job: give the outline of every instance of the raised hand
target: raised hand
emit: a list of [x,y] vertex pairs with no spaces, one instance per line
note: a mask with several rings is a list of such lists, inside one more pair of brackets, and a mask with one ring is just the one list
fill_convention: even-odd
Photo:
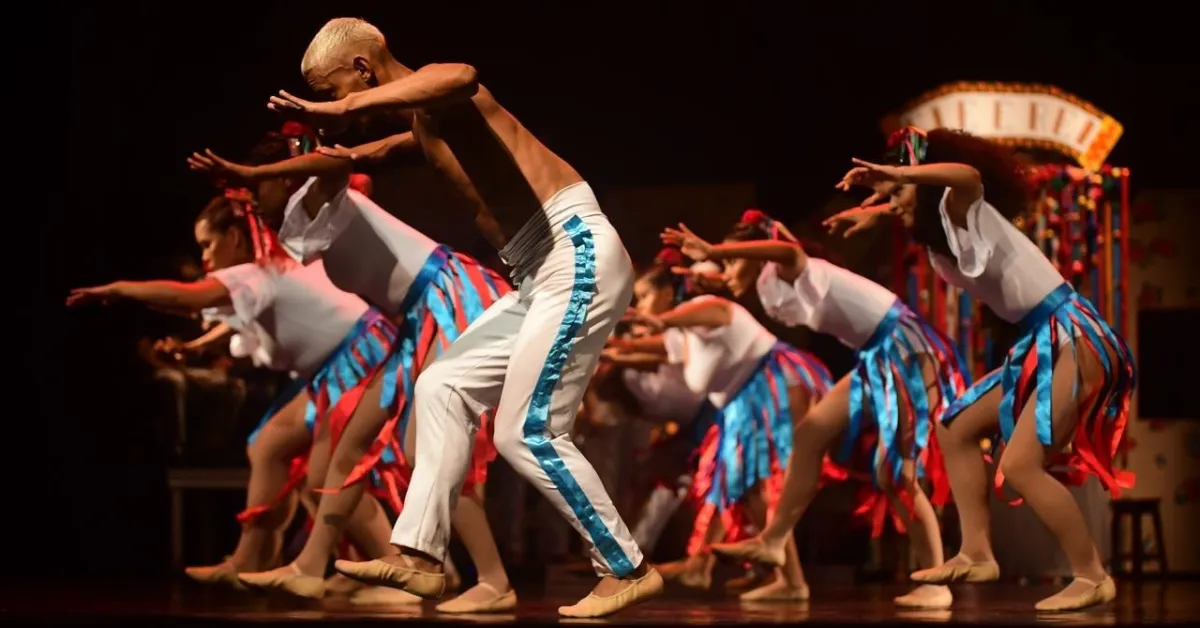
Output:
[[878,223],[880,217],[890,212],[890,205],[885,203],[868,207],[858,207],[845,210],[827,218],[822,223],[832,235],[841,230],[843,237],[849,237],[854,234],[872,227]]
[[856,166],[849,171],[835,187],[843,191],[849,191],[852,186],[860,186],[872,188],[875,192],[864,204],[878,200],[880,183],[904,184],[905,180],[901,170],[895,167],[876,164],[855,158],[851,159]]
[[711,253],[712,245],[695,234],[684,223],[679,223],[678,229],[668,227],[660,234],[660,238],[665,244],[678,247],[684,254],[696,261],[703,261],[708,259]]
[[344,118],[349,111],[344,100],[319,102],[304,100],[281,89],[279,95],[269,97],[268,108],[287,117],[304,119],[316,128],[337,132],[346,126]]
[[385,143],[379,142],[373,142],[366,145],[352,149],[339,144],[332,146],[320,146],[315,150],[325,156],[367,163],[377,163],[387,159],[389,152]]
[[216,181],[222,181],[226,183],[249,183],[255,179],[255,171],[253,167],[234,163],[218,156],[210,149],[206,149],[203,153],[194,153],[186,159],[191,171],[202,173],[211,177]]
[[118,283],[112,283],[106,285],[72,289],[66,300],[66,306],[71,307],[83,305],[90,303],[95,303],[104,305],[116,300],[120,297]]

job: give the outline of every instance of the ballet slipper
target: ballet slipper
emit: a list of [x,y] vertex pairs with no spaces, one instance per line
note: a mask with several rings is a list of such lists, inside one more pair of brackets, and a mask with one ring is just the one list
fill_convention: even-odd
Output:
[[364,586],[349,597],[349,603],[356,606],[406,606],[417,605],[422,602],[422,598],[402,590],[381,586]]
[[894,598],[894,603],[899,607],[909,609],[941,610],[950,608],[953,603],[953,596],[948,587],[940,585],[922,585],[907,594]]
[[951,561],[935,567],[917,571],[911,574],[911,580],[925,584],[948,584],[956,582],[978,583],[991,582],[999,579],[999,565],[994,561],[970,562],[955,562]]
[[645,575],[629,582],[628,586],[614,595],[604,597],[591,593],[574,605],[561,607],[558,610],[560,616],[572,618],[596,618],[605,617],[662,594],[664,584],[661,575],[651,567]]
[[723,557],[743,561],[748,561],[775,567],[782,567],[785,562],[785,548],[781,546],[777,548],[770,547],[760,537],[756,537],[742,541],[733,543],[722,543],[710,545],[710,549],[713,553]]
[[293,564],[272,570],[263,572],[238,574],[238,578],[242,584],[250,588],[273,591],[280,591],[300,597],[311,599],[319,599],[324,596],[326,583],[324,578],[305,575]]
[[686,570],[680,573],[677,579],[679,584],[685,587],[705,591],[709,590],[712,585],[712,574],[710,569],[696,569]]
[[807,584],[796,587],[791,586],[783,581],[775,581],[738,595],[740,602],[794,602],[807,601],[810,597],[810,591]]
[[399,565],[384,562],[378,559],[362,562],[343,560],[335,561],[334,567],[337,572],[351,578],[371,585],[382,586],[400,589],[422,598],[435,599],[442,595],[446,585],[444,574],[424,571],[416,568],[408,557],[400,555],[405,564]]
[[219,564],[210,566],[185,567],[184,574],[193,581],[202,584],[229,587],[243,592],[247,588],[238,580],[238,571],[231,561],[227,560]]
[[1040,601],[1035,606],[1035,610],[1042,612],[1063,612],[1079,610],[1112,601],[1116,596],[1116,590],[1115,583],[1111,577],[1106,576],[1100,583],[1081,577],[1075,577],[1072,584],[1079,583],[1087,586],[1086,590],[1077,594],[1066,594],[1072,585],[1056,594]]
[[336,574],[326,579],[326,595],[339,596],[351,596],[368,585],[351,579],[341,574]]
[[470,590],[459,596],[435,607],[438,612],[449,614],[477,614],[506,612],[514,609],[517,605],[517,597],[514,590],[510,589],[506,592],[502,592],[488,583],[482,581],[472,589],[483,588],[491,591],[492,597],[481,600],[465,599]]

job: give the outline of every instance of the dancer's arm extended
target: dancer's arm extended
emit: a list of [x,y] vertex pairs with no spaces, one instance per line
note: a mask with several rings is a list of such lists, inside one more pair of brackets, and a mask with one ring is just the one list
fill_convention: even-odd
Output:
[[73,289],[67,300],[67,306],[81,305],[90,302],[107,303],[122,299],[135,300],[151,306],[178,312],[197,312],[206,308],[231,304],[230,291],[220,282],[211,278],[189,283],[165,280],[143,281],[120,281],[101,286]]
[[282,90],[278,96],[270,97],[268,107],[281,113],[306,114],[319,117],[338,117],[375,108],[412,109],[442,106],[463,102],[475,96],[480,89],[475,68],[467,64],[453,63],[439,63],[425,66],[405,77],[367,90],[352,93],[340,100],[328,102],[314,102],[301,99]]
[[298,156],[274,163],[252,166],[238,164],[218,156],[211,150],[206,149],[204,153],[195,153],[187,159],[191,169],[218,177],[227,177],[249,183],[281,177],[348,177],[353,162],[364,163],[375,163],[383,161],[394,155],[418,148],[411,132],[405,132],[354,147],[319,147],[316,152]]
[[803,272],[808,258],[802,247],[795,243],[781,240],[768,240],[712,244],[699,237],[681,222],[677,228],[666,228],[660,236],[664,243],[679,247],[684,254],[697,261],[739,259],[774,262],[780,266],[780,278],[791,280]]
[[667,351],[662,335],[657,335],[652,337],[632,338],[612,338],[600,357],[615,366],[651,371],[655,370],[661,365],[667,363]]
[[716,297],[694,299],[684,303],[670,311],[645,321],[658,329],[694,327],[717,328],[729,325],[732,319],[732,307],[730,302]]
[[190,341],[181,344],[181,350],[192,352],[198,352],[228,337],[234,330],[225,322],[221,322],[209,330],[203,335]]
[[979,172],[970,165],[955,163],[937,163],[912,166],[889,166],[876,164],[858,159],[852,159],[856,166],[849,171],[838,185],[840,189],[847,190],[851,184],[874,188],[881,182],[890,182],[896,185],[905,185],[909,184],[944,187],[949,189],[946,206],[946,210],[955,226],[966,228],[966,212],[983,194],[982,178]]

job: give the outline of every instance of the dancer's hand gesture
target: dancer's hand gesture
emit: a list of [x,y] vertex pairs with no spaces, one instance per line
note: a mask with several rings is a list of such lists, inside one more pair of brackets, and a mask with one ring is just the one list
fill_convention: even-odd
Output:
[[84,305],[88,303],[96,303],[104,305],[108,304],[116,300],[121,296],[120,291],[119,282],[115,282],[106,285],[72,289],[66,300],[66,305],[69,307]]
[[708,260],[713,246],[695,234],[684,223],[679,223],[678,229],[668,227],[660,234],[660,238],[665,244],[678,247],[684,254],[696,261]]
[[336,132],[345,128],[346,124],[344,118],[349,111],[345,100],[340,100],[320,102],[309,101],[290,94],[286,91],[280,90],[279,95],[269,97],[268,108],[285,116],[304,119],[316,128]]
[[890,205],[886,203],[867,207],[857,207],[848,209],[829,217],[822,222],[831,235],[841,231],[844,238],[875,226],[882,216],[891,212]]
[[234,163],[218,156],[210,149],[206,149],[203,153],[196,152],[186,159],[191,171],[202,173],[212,177],[214,181],[235,184],[252,183],[256,177],[256,171],[254,167]]
[[389,152],[387,144],[381,141],[377,141],[355,148],[348,148],[340,144],[332,146],[320,146],[315,150],[320,154],[331,157],[350,160],[362,163],[378,163],[384,161],[388,158]]
[[[840,190],[847,191],[854,185],[872,188],[878,191],[880,183],[902,184],[906,182],[902,172],[899,168],[871,163],[853,157],[852,162],[857,165],[849,171],[835,187]],[[867,200],[876,199],[876,194]]]
[[640,324],[644,326],[654,333],[658,333],[664,330],[665,326],[661,320],[654,316],[638,312],[631,309],[627,312],[625,320],[636,324]]
[[714,292],[722,289],[725,285],[724,276],[720,273],[701,272],[688,267],[677,266],[670,269],[672,273],[689,277],[702,289],[709,292]]

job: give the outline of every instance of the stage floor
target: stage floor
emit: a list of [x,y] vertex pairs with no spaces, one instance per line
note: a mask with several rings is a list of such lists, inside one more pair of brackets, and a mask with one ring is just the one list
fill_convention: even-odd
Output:
[[[1083,613],[1039,615],[1032,610],[1034,602],[1053,592],[1054,587],[1023,587],[1007,584],[957,586],[955,607],[948,611],[901,611],[891,605],[891,598],[904,590],[898,585],[868,585],[814,588],[812,601],[798,604],[743,604],[716,591],[701,595],[670,588],[664,597],[605,621],[565,620],[561,623],[604,623],[620,625],[675,625],[804,623],[814,625],[947,623],[981,625],[1027,625],[1047,623],[1083,626],[1197,623],[1200,619],[1200,582],[1122,584],[1116,603]],[[558,623],[557,606],[573,602],[587,590],[587,582],[582,580],[546,593],[543,589],[520,590],[521,604],[516,613],[506,615],[450,616],[435,613],[432,602],[416,607],[358,608],[333,600],[316,603],[202,589],[186,583],[135,584],[101,583],[92,586],[42,585],[10,586],[0,592],[0,625],[79,625],[168,626],[247,625],[266,626],[296,623],[336,626],[379,625],[383,621],[420,625],[458,623],[517,624]]]

